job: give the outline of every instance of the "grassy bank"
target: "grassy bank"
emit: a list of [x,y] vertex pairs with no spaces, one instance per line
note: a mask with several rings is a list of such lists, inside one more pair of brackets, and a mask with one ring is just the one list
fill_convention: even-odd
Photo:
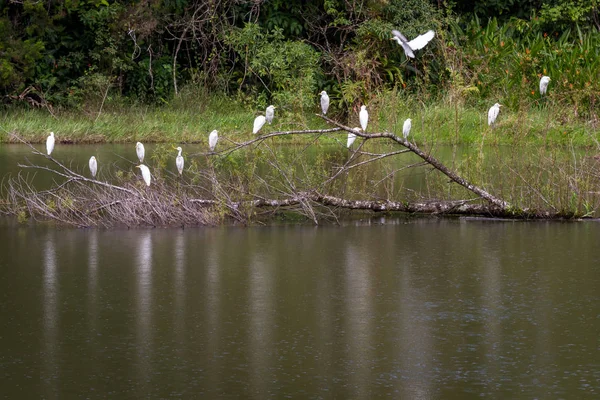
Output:
[[[44,109],[9,109],[0,116],[0,142],[11,142],[9,133],[17,133],[26,140],[38,143],[44,141],[50,131],[54,131],[59,141],[63,143],[126,143],[139,141],[162,143],[202,143],[207,141],[208,133],[214,129],[219,130],[220,137],[228,137],[234,140],[246,140],[252,137],[252,126],[255,115],[264,114],[264,110],[254,110],[240,103],[225,97],[212,96],[203,100],[191,98],[181,99],[169,105],[160,107],[108,104],[97,110],[55,112],[54,115]],[[412,139],[419,143],[458,144],[481,144],[482,140],[487,144],[566,144],[580,146],[598,146],[598,133],[595,122],[586,121],[555,106],[552,97],[533,103],[529,102],[516,109],[503,107],[493,130],[487,126],[487,114],[488,104],[463,102],[459,104],[448,99],[435,100],[425,104],[414,98],[391,92],[375,96],[368,106],[370,117],[368,130],[372,132],[386,130],[401,134],[403,122],[407,117],[412,119]],[[264,126],[260,133],[273,132],[279,130],[315,129],[326,128],[327,124],[314,114],[318,112],[317,99],[315,95],[315,109],[295,111],[287,109],[285,105],[278,105],[274,124]],[[359,126],[357,112],[350,112],[347,117],[340,117],[340,113],[331,117],[351,126]]]

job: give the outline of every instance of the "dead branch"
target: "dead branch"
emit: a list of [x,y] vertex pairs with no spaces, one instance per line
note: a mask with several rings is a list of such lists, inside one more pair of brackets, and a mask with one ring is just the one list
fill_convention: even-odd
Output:
[[387,138],[405,147],[418,156],[430,165],[448,177],[452,181],[462,186],[500,208],[508,209],[510,206],[507,202],[492,195],[485,190],[469,182],[455,173],[431,155],[424,152],[414,144],[405,139],[388,132],[378,133],[372,133],[358,132],[347,126],[341,124],[323,115],[318,115],[323,119],[343,130],[357,135],[366,139],[374,139]]

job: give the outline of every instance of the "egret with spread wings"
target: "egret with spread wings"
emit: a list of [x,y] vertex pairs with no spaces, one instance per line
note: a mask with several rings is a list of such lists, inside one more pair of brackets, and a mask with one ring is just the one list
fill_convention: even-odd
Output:
[[423,34],[418,36],[410,41],[401,33],[397,30],[392,30],[393,37],[391,39],[396,41],[400,45],[402,46],[407,57],[415,58],[414,51],[421,49],[427,45],[431,41],[435,35],[435,31],[431,30]]

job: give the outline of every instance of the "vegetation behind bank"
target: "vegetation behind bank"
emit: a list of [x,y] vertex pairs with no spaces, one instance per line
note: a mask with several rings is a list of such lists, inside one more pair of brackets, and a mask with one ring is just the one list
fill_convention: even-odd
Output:
[[[51,130],[59,131],[64,139],[76,141],[198,141],[213,128],[244,136],[254,117],[269,104],[276,104],[279,128],[314,127],[323,122],[312,117],[317,110],[318,91],[326,89],[332,100],[331,113],[346,124],[355,123],[358,105],[368,104],[374,129],[397,129],[406,117],[414,118],[415,135],[450,142],[473,142],[484,132],[486,111],[496,101],[504,105],[494,140],[565,141],[595,145],[600,64],[599,1],[476,1],[472,9],[459,4],[407,0],[342,2],[337,0],[311,2],[293,1],[243,2],[228,0],[209,2],[187,0],[167,1],[146,0],[134,2],[98,0],[53,2],[27,0],[0,4],[0,89],[2,96],[4,141],[8,130],[40,141]],[[436,30],[436,38],[412,60],[407,59],[400,47],[390,39],[390,29],[398,28],[410,39],[430,28]],[[537,84],[543,74],[552,78],[547,99],[540,96]]]

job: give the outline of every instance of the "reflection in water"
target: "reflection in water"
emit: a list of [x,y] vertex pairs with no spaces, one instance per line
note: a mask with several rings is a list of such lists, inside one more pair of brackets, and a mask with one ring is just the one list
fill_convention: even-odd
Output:
[[345,275],[347,328],[346,335],[348,354],[348,376],[351,380],[351,392],[356,399],[367,399],[371,397],[369,391],[372,380],[370,371],[373,361],[373,349],[374,345],[372,341],[373,327],[372,323],[373,313],[371,278],[371,264],[367,258],[363,257],[364,252],[356,244],[348,240],[345,251]]
[[57,265],[57,261],[55,249],[54,236],[52,232],[48,232],[45,240],[43,249],[44,271],[43,294],[43,347],[44,351],[42,356],[44,365],[44,393],[47,398],[57,398],[59,375],[57,357],[60,349],[58,347],[58,302]]
[[90,322],[90,333],[96,332],[97,310],[97,286],[98,264],[98,230],[90,230],[87,236],[88,240],[88,286],[87,293],[89,301],[88,319]]
[[418,268],[414,265],[412,251],[408,250],[409,246],[404,246],[407,251],[400,254],[401,262],[398,266],[401,274],[400,283],[399,321],[400,325],[398,329],[399,334],[396,358],[399,362],[400,370],[396,378],[399,379],[401,398],[420,400],[434,398],[432,390],[432,375],[426,371],[433,366],[434,359],[432,353],[434,349],[434,344],[432,340],[432,330],[430,325],[435,317],[436,308],[426,294],[419,290],[419,281],[413,277],[413,270]]
[[174,285],[175,307],[173,311],[174,317],[175,319],[174,324],[176,332],[178,335],[178,343],[183,344],[185,327],[185,307],[186,287],[185,283],[186,275],[186,258],[185,254],[186,246],[186,236],[184,231],[181,230],[176,233],[174,251],[175,276]]
[[138,289],[137,298],[137,308],[136,312],[137,320],[137,362],[139,378],[139,382],[142,387],[141,393],[148,394],[146,384],[150,379],[151,372],[152,334],[151,320],[152,312],[152,303],[151,299],[152,283],[153,253],[152,232],[150,231],[139,232],[136,263],[137,267],[137,285]]
[[454,221],[412,221],[391,225],[392,217],[386,216],[386,225],[339,228],[287,227],[178,230],[87,231],[70,234],[38,228],[16,238],[14,230],[0,230],[7,243],[0,253],[0,300],[4,330],[0,334],[0,374],[2,394],[11,398],[340,398],[461,399],[479,397],[503,398],[559,398],[597,399],[600,386],[598,373],[600,318],[600,275],[598,271],[600,224],[481,223]]
[[[204,289],[206,296],[204,315],[206,315],[206,331],[205,336],[208,341],[207,346],[209,355],[215,355],[219,353],[219,340],[222,334],[220,329],[221,317],[221,297],[223,293],[221,285],[221,267],[219,257],[219,242],[224,239],[218,234],[219,230],[211,230],[207,236],[207,242],[204,247],[206,256],[205,260],[206,264],[206,285]],[[213,356],[209,359],[213,362],[208,370],[208,384],[210,387],[210,392],[216,392],[219,383],[221,364],[221,359]]]
[[273,309],[273,278],[272,274],[273,260],[266,260],[263,253],[256,251],[253,255],[249,268],[250,272],[249,280],[250,336],[251,362],[251,370],[253,393],[257,399],[267,398],[269,394],[267,377],[269,373],[272,349]]
[[503,341],[500,321],[502,312],[501,295],[502,291],[501,282],[501,274],[500,255],[494,250],[488,252],[482,263],[482,283],[483,333],[487,338],[484,342],[485,348],[485,357],[481,359],[482,366],[482,370],[486,370],[484,379],[495,376],[501,376],[501,370],[499,353],[501,345]]

